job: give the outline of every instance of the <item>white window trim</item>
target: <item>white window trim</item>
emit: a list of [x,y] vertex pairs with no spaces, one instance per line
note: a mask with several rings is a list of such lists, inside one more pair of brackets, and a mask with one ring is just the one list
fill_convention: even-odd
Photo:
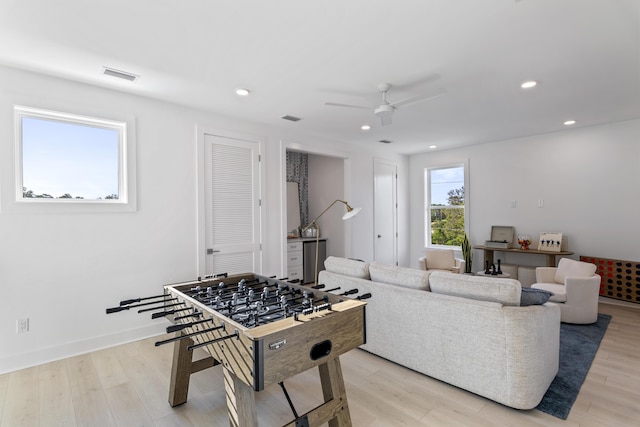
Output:
[[[131,117],[112,119],[106,119],[83,115],[30,107],[19,105],[14,105],[15,147],[14,166],[14,191],[11,196],[3,195],[3,210],[9,212],[58,212],[62,213],[99,212],[131,212],[137,210],[136,181],[135,118]],[[23,198],[22,147],[22,130],[21,121],[23,117],[33,117],[92,126],[117,130],[120,136],[118,153],[119,157],[118,176],[118,184],[119,190],[118,199],[93,199]]]
[[424,184],[426,187],[426,196],[424,201],[424,205],[423,214],[424,212],[423,222],[425,230],[425,234],[423,240],[426,248],[462,250],[460,246],[438,245],[431,244],[431,240],[429,236],[431,232],[430,212],[431,192],[431,186],[428,176],[428,172],[433,169],[442,169],[458,167],[462,166],[464,170],[464,184],[465,192],[464,215],[464,226],[465,232],[468,236],[470,233],[469,210],[470,201],[469,168],[469,160],[465,159],[464,161],[458,162],[449,162],[441,164],[425,166],[424,169]]

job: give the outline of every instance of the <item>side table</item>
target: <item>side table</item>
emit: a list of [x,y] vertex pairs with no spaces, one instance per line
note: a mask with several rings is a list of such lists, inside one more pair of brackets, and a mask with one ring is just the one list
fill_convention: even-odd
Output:
[[490,274],[486,274],[484,270],[482,270],[476,273],[477,276],[483,276],[499,278],[509,278],[512,276],[508,273],[504,273],[495,275]]

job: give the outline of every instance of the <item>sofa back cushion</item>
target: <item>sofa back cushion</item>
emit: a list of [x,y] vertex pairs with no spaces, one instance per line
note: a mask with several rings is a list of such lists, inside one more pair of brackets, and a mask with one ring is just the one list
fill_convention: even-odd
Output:
[[564,284],[566,277],[590,277],[594,275],[597,267],[594,264],[578,261],[568,258],[562,258],[558,264],[554,279],[556,283]]
[[521,286],[519,282],[513,279],[495,278],[480,276],[461,275],[435,271],[429,275],[429,285],[432,293],[444,294],[477,300],[497,302],[503,305],[514,306],[519,306],[521,297]]
[[414,269],[383,264],[375,262],[369,265],[369,272],[372,281],[408,288],[420,290],[429,291],[429,278],[430,272]]
[[427,249],[425,259],[426,269],[429,270],[437,269],[438,270],[452,270],[455,265],[455,259],[453,250],[447,249]]
[[327,271],[351,277],[366,279],[370,279],[369,268],[369,264],[362,261],[339,257],[329,256],[324,262],[325,268]]

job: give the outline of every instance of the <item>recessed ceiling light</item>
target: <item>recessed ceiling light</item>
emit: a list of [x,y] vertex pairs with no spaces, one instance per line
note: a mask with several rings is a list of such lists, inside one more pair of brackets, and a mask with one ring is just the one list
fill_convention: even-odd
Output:
[[437,148],[437,145],[430,145],[429,147],[430,149],[434,149]]
[[249,90],[245,88],[237,88],[235,91],[236,94],[240,96],[247,96],[250,94],[250,90]]
[[564,122],[564,125],[568,126],[576,124],[576,121],[574,120],[568,120]]
[[371,126],[366,124],[364,125],[362,125],[361,128],[362,130],[367,131],[371,129]]
[[535,87],[537,84],[537,82],[533,80],[528,80],[530,81],[526,81],[521,84],[521,88],[525,89],[529,89]]

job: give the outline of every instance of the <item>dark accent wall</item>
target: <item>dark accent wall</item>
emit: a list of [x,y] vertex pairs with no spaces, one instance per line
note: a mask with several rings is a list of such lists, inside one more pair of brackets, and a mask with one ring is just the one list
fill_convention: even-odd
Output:
[[301,224],[303,227],[309,223],[308,187],[308,154],[299,152],[287,151],[286,154],[286,182],[298,182],[300,208],[300,214]]

